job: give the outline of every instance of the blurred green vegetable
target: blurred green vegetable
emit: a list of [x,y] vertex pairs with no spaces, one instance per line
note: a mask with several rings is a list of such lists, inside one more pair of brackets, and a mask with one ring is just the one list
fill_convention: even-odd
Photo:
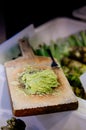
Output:
[[80,33],[83,44],[83,46],[86,46],[86,31],[81,31]]
[[75,34],[73,34],[67,37],[67,40],[71,47],[72,46],[76,46],[81,47],[82,46],[86,46],[86,31],[85,30],[81,30],[83,31],[78,32]]
[[86,65],[83,64],[77,61],[69,59],[70,58],[64,58],[64,60],[63,58],[61,62],[63,70],[69,82],[72,87],[74,92],[77,96],[82,98],[85,99],[86,99],[86,95],[83,88],[79,78],[81,74],[83,74],[86,70]]
[[86,60],[86,31],[84,30],[81,31],[76,33],[69,36],[65,38],[60,38],[55,41],[51,40],[49,45],[45,44],[39,45],[38,49],[33,51],[35,54],[45,56],[49,56],[47,52],[47,49],[51,49],[50,50],[53,56],[54,57],[58,60],[62,67],[65,74],[68,79],[69,82],[72,87],[75,94],[80,97],[86,99],[86,95],[83,88],[81,83],[79,79],[80,75],[86,71],[86,64],[85,66]]
[[7,125],[5,126],[3,126],[2,125],[1,130],[25,130],[26,125],[23,120],[14,118],[13,116],[11,119],[7,120]]

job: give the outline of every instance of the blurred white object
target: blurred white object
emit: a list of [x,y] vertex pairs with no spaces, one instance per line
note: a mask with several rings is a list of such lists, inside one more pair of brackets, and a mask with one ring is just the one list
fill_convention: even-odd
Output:
[[86,93],[86,72],[84,73],[80,76],[80,80],[85,91]]
[[75,20],[67,18],[59,18],[52,20],[40,26],[35,29],[35,35],[32,36],[30,40],[31,44],[32,44],[33,48],[37,48],[38,44],[40,44],[44,43],[49,44],[50,42],[50,40],[58,40],[56,39],[66,37],[68,36],[79,31],[86,29],[86,23],[78,21],[79,20]]
[[86,6],[84,6],[80,8],[73,11],[72,15],[73,13],[73,17],[74,16],[83,20],[86,20]]

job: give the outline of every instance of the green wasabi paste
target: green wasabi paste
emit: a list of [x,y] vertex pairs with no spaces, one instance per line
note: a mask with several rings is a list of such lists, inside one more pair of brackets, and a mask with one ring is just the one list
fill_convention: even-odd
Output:
[[37,68],[35,69],[29,66],[23,73],[22,72],[19,78],[19,82],[24,86],[23,89],[25,93],[30,94],[48,94],[53,92],[54,88],[58,87],[59,83],[57,80],[57,75],[52,71],[54,70],[46,69],[37,69]]

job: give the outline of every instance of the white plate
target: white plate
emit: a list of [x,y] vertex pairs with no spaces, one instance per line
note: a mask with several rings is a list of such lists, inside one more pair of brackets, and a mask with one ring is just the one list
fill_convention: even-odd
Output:
[[55,19],[46,23],[35,29],[35,33],[33,35],[30,39],[30,43],[32,44],[33,48],[35,48],[39,45],[38,44],[44,43],[49,44],[50,42],[50,40],[54,40],[54,41],[58,39],[59,38],[61,38],[66,37],[79,31],[82,30],[86,29],[86,23],[78,21],[79,20],[75,20],[67,18],[58,18],[56,19]]
[[[86,29],[86,24],[82,22],[81,22],[66,18],[58,18],[43,25],[35,29],[31,26],[22,31],[22,33],[17,34],[13,37],[5,42],[1,45],[0,46],[0,63],[3,64],[4,64],[5,61],[11,60],[12,56],[16,56],[12,54],[12,50],[10,53],[10,49],[15,47],[13,46],[16,45],[17,45],[18,40],[23,37],[27,35],[30,39],[32,45],[36,47],[36,43],[40,44],[38,43],[44,42],[49,43],[50,39],[55,40],[60,37],[64,37],[77,32],[83,29]],[[85,130],[86,128],[86,106],[86,101],[82,101],[84,100],[82,99],[79,100],[80,105],[78,110],[76,111],[63,112],[51,114],[47,114],[43,115],[26,117],[21,117],[21,119],[25,120],[26,123],[28,128],[25,130],[27,130],[32,127],[32,130],[43,130],[41,129],[48,130],[69,130],[77,130],[75,129],[82,130],[82,129]],[[12,113],[11,106],[8,89],[6,78],[3,65],[0,65],[0,125],[3,125],[4,121],[12,116],[13,116]],[[34,37],[34,41],[33,39]]]
[[80,7],[79,9],[74,10],[72,14],[74,15],[72,16],[74,16],[81,19],[86,21],[86,6],[82,6],[84,7]]

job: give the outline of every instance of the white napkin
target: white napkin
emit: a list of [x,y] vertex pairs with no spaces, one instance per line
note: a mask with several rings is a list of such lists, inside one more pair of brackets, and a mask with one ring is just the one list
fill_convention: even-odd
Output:
[[[6,78],[4,65],[0,64],[0,127],[3,126],[7,124],[6,121],[12,117],[13,116],[11,106],[9,94],[8,89]],[[21,119],[25,122],[26,126],[26,130],[45,130],[45,129],[40,121],[37,121],[39,120],[35,117],[37,116],[28,116],[26,117],[18,117]],[[16,118],[18,118],[17,116]]]

